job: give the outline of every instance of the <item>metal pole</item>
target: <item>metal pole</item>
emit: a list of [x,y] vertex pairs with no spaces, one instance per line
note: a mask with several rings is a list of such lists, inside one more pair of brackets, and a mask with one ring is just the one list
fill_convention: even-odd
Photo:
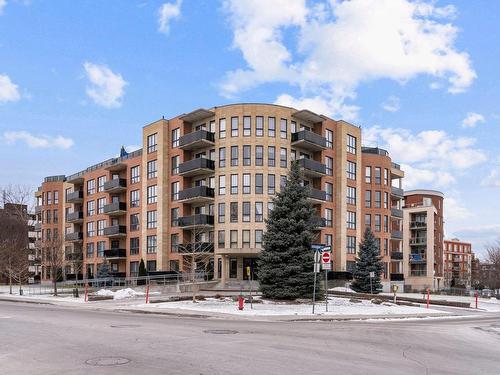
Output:
[[316,279],[317,275],[316,270],[316,261],[314,264],[314,275],[313,298],[312,310],[312,314],[314,314],[315,310],[315,303],[316,285]]
[[325,270],[325,302],[326,312],[328,312],[328,296],[327,279],[327,272],[329,271]]
[[372,278],[370,275],[370,291],[372,295],[373,293],[372,282]]

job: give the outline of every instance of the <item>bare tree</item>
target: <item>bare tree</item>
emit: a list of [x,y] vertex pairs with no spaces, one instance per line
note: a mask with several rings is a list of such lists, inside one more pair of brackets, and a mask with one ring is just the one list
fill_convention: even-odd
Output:
[[54,291],[54,295],[58,296],[57,285],[58,280],[62,277],[63,268],[65,264],[65,255],[63,247],[63,239],[61,234],[56,232],[52,237],[48,238],[44,238],[41,242],[41,251],[43,260],[46,265],[50,271],[50,277],[53,284]]
[[487,248],[487,257],[486,261],[491,265],[488,267],[491,267],[485,276],[487,280],[484,280],[484,282],[489,288],[496,289],[500,289],[500,239],[499,239]]

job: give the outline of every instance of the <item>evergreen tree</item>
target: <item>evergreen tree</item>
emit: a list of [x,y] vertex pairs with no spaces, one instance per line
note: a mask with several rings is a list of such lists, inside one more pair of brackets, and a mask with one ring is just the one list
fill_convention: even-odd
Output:
[[97,270],[96,277],[98,279],[103,279],[111,277],[110,268],[109,264],[107,260],[104,261],[104,262],[99,265]]
[[[382,291],[381,276],[383,269],[383,264],[381,260],[379,245],[377,240],[370,228],[371,227],[367,227],[364,234],[364,238],[359,247],[359,255],[356,259],[353,275],[352,289],[358,292],[370,293],[372,288],[374,294]],[[375,278],[374,276],[370,282],[370,272],[374,272]]]
[[266,223],[266,232],[263,237],[263,248],[258,261],[258,275],[261,291],[266,298],[290,300],[300,298],[312,298],[314,277],[313,268],[313,252],[310,247],[314,236],[313,231],[315,227],[314,221],[315,211],[307,197],[307,187],[301,185],[300,170],[298,163],[293,162],[287,179],[286,184],[273,200],[274,207]]
[[[144,277],[148,275],[147,268],[146,270],[145,264],[143,259],[141,257],[141,260],[139,266],[138,276],[140,277]],[[145,285],[146,283],[146,279],[141,279],[137,280],[137,285]]]

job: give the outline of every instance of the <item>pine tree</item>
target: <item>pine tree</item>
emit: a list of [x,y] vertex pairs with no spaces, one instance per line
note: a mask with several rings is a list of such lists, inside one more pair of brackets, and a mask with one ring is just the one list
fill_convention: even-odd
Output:
[[[370,293],[372,289],[374,294],[381,292],[382,288],[381,279],[381,275],[383,271],[383,264],[381,260],[380,251],[378,242],[370,228],[371,227],[367,227],[364,234],[364,238],[359,247],[359,256],[357,257],[353,273],[353,281],[351,285],[352,289],[358,292]],[[370,272],[374,272],[375,277],[370,280]]]
[[[141,257],[141,260],[139,266],[138,276],[140,277],[144,277],[148,275],[147,268],[146,270],[145,264],[143,259]],[[145,285],[146,283],[146,279],[141,279],[137,280],[137,285]]]
[[98,279],[103,279],[111,277],[110,268],[109,263],[105,260],[104,262],[99,265],[97,270],[96,277]]
[[314,276],[313,269],[313,252],[310,247],[314,236],[313,232],[315,228],[314,219],[315,211],[307,197],[307,187],[302,187],[298,162],[293,162],[285,185],[273,200],[274,207],[266,223],[266,232],[263,237],[263,248],[258,261],[258,275],[261,291],[266,298],[290,300],[300,298],[308,298],[312,297]]

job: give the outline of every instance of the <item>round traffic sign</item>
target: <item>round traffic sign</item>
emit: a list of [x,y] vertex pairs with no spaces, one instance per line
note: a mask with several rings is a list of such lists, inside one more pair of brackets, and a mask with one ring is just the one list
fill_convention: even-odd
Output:
[[322,263],[330,263],[331,261],[331,253],[327,252],[323,252],[322,255]]

